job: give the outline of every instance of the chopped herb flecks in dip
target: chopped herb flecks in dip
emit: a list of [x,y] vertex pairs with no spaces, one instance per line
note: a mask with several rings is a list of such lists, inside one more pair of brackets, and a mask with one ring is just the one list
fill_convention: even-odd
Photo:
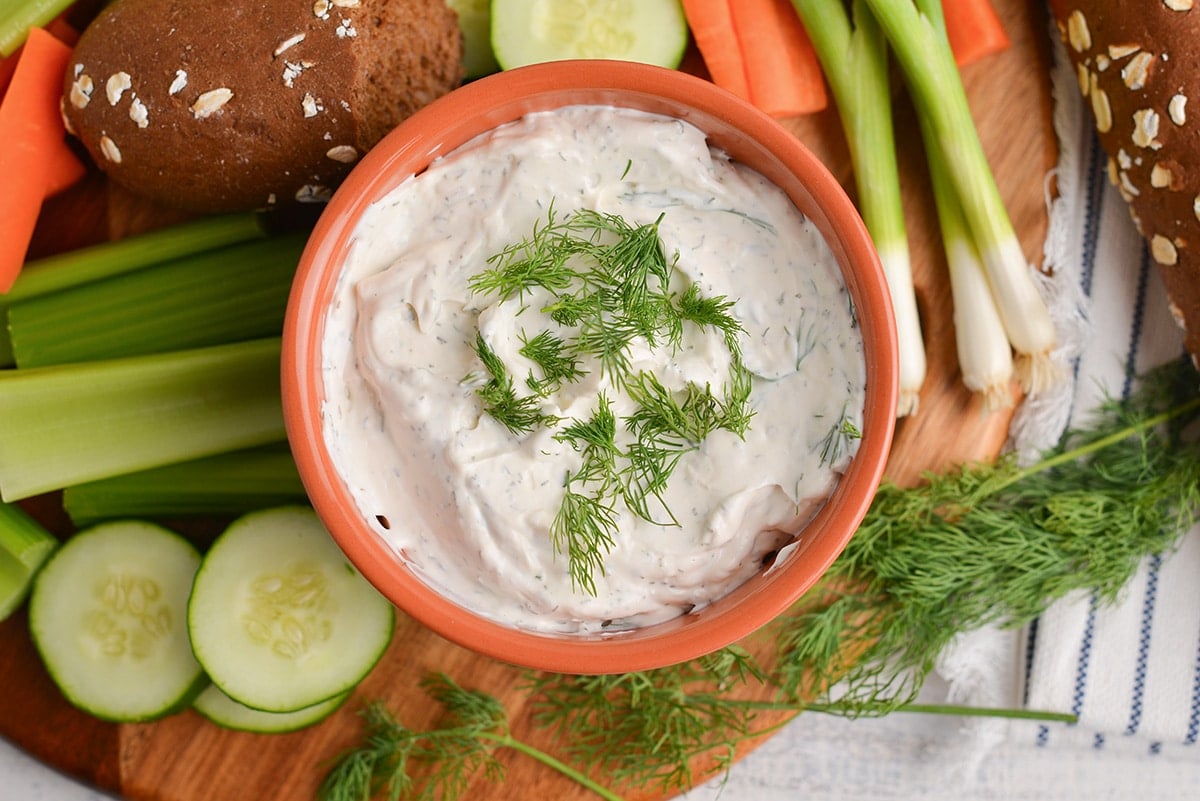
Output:
[[821,235],[776,186],[708,146],[702,131],[678,119],[610,107],[581,106],[530,115],[465,144],[371,206],[358,224],[323,336],[324,434],[332,457],[363,515],[429,585],[482,615],[531,630],[569,632],[619,630],[659,622],[712,602],[748,579],[813,516],[857,450],[865,380],[862,344],[839,270]]

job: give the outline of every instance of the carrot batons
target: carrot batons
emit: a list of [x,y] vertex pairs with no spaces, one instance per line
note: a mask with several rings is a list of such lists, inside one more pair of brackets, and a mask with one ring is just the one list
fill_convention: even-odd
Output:
[[[695,42],[714,83],[750,101],[773,116],[782,117],[811,113],[824,109],[829,100],[817,57],[791,0],[681,0]],[[942,4],[949,40],[960,67],[1009,47],[1009,40],[989,0],[951,0]]]
[[44,197],[81,178],[85,168],[67,146],[58,104],[64,75],[71,55],[71,48],[43,29],[36,28],[31,30],[16,59],[8,86],[0,103],[0,137],[6,144],[0,151],[0,254],[0,292],[7,292],[20,272]]

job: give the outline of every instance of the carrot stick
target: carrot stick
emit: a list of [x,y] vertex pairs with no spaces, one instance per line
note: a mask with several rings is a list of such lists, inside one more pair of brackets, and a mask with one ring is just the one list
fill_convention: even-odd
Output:
[[[47,179],[44,196],[49,197],[62,191],[78,182],[86,172],[86,168],[77,156],[64,143],[63,147],[47,149]],[[64,43],[73,46],[80,34],[60,15],[46,26],[46,30]],[[19,48],[13,55],[0,60],[0,100],[1,102],[18,63],[21,49]]]
[[825,108],[828,102],[825,85],[819,62],[803,25],[790,0],[736,0],[730,3],[734,28],[745,63],[751,102],[773,116],[784,117],[815,112]]
[[65,148],[64,131],[58,106],[63,78],[72,49],[39,27],[30,30],[8,88],[0,105],[0,141],[6,143],[0,149],[0,174],[5,182],[0,193],[0,292],[7,292],[20,272],[45,194],[50,173],[50,153]]
[[713,83],[745,99],[750,100],[749,88],[743,54],[734,30],[731,7],[740,0],[682,0],[685,15],[694,40],[708,70]]
[[961,66],[973,63],[993,53],[1002,51],[1010,47],[1010,41],[999,18],[989,0],[947,0],[942,3],[944,20],[949,40],[957,62]]

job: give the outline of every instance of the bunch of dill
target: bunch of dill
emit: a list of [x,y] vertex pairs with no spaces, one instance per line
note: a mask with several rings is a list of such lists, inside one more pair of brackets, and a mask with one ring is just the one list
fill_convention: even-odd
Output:
[[834,710],[850,715],[882,715],[912,701],[944,648],[959,634],[988,625],[1016,627],[1030,623],[1054,601],[1072,592],[1094,592],[1101,604],[1116,600],[1143,558],[1171,550],[1193,523],[1200,508],[1200,453],[1183,428],[1196,415],[1198,378],[1191,365],[1180,361],[1148,374],[1128,400],[1103,403],[1087,427],[1067,432],[1058,448],[1033,465],[1021,466],[1011,457],[927,477],[919,487],[904,489],[888,483],[881,487],[863,524],[805,604],[806,610],[776,621],[777,655],[775,677],[787,697],[800,700],[828,694]]

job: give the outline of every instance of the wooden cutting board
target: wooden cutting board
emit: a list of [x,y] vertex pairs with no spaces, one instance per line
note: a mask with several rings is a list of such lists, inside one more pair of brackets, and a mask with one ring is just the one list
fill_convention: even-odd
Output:
[[[46,763],[89,784],[134,801],[210,801],[214,799],[312,799],[329,760],[356,742],[361,730],[357,711],[365,701],[383,699],[406,725],[421,728],[431,725],[440,711],[418,690],[418,680],[432,671],[444,671],[462,685],[493,693],[506,703],[515,736],[554,751],[553,737],[537,726],[519,684],[522,672],[457,647],[401,615],[391,649],[346,705],[322,724],[298,733],[266,736],[225,731],[188,712],[151,724],[119,725],[100,722],[70,708],[50,681],[35,654],[23,610],[0,625],[0,734]],[[928,348],[929,373],[918,416],[900,421],[888,473],[898,483],[914,482],[922,471],[990,458],[999,451],[1006,435],[1008,414],[986,415],[958,382],[950,294],[916,124],[906,100],[898,90],[897,123],[918,297]],[[1028,259],[1040,264],[1046,227],[1047,179],[1057,157],[1051,117],[1049,24],[1041,4],[1014,0],[994,0],[1012,40],[1012,49],[965,68],[964,75],[977,123]],[[102,181],[94,178],[47,205],[34,246],[45,251],[77,246],[139,227],[144,209],[110,202]],[[506,780],[498,786],[479,779],[464,797],[515,801],[532,798],[585,799],[592,795],[528,759],[505,753]],[[845,186],[852,186],[848,157],[834,111],[785,123],[823,159]],[[37,514],[59,533],[70,532],[52,496],[32,503]],[[660,799],[663,794],[653,788],[627,793],[630,799]],[[751,637],[744,644],[769,659],[768,645]],[[764,713],[763,725],[781,719]]]

